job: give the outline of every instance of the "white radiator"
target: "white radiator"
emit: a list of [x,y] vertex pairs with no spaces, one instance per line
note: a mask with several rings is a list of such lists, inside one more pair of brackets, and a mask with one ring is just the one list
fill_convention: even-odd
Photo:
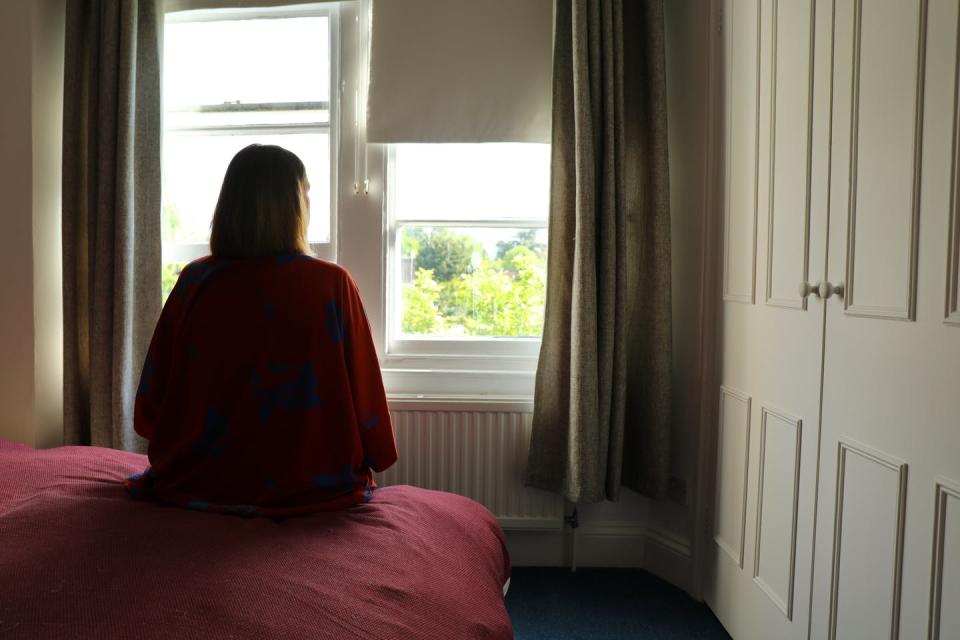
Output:
[[523,486],[523,476],[530,437],[532,414],[527,411],[503,410],[453,410],[449,406],[441,410],[410,409],[394,406],[392,414],[400,458],[396,464],[376,478],[379,485],[405,484],[464,495],[484,505],[496,516],[505,529],[556,529],[562,527],[563,501],[559,496]]

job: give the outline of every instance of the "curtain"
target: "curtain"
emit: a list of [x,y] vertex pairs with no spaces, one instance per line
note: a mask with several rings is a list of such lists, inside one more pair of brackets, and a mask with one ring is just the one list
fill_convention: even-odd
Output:
[[143,451],[144,443],[133,431],[133,406],[140,369],[161,306],[160,179],[160,19],[158,0],[68,0],[66,21],[64,99],[63,184],[64,387],[64,425],[66,442]]
[[671,266],[665,69],[662,0],[557,0],[555,19],[551,189],[546,317],[536,378],[533,426],[527,469],[527,485],[560,493],[574,503],[618,500],[621,484],[651,497],[664,497],[669,473],[671,382]]

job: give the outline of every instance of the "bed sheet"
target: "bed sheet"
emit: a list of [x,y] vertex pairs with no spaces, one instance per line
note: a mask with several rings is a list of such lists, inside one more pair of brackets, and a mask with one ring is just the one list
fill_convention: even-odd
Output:
[[512,629],[503,601],[503,587],[510,575],[509,559],[499,524],[484,507],[462,496],[404,486],[377,488],[371,502],[347,509],[278,521],[191,511],[128,498],[121,480],[147,466],[144,455],[93,447],[62,447],[43,451],[0,440],[0,638],[211,638],[409,639],[513,638]]

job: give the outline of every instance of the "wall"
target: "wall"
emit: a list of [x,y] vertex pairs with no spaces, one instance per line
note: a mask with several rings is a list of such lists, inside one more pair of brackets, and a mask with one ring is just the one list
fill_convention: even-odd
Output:
[[5,193],[2,209],[3,232],[0,236],[0,269],[4,298],[0,321],[0,437],[40,446],[50,446],[62,443],[62,324],[60,240],[60,156],[62,115],[64,0],[10,0],[0,3],[0,84],[5,89],[0,106],[0,192]]
[[4,194],[2,209],[3,232],[0,236],[0,271],[3,275],[3,304],[0,313],[0,418],[0,437],[26,442],[32,441],[34,366],[34,326],[32,215],[32,177],[31,100],[31,38],[32,10],[28,1],[0,2],[0,86],[4,87],[4,97],[0,104],[0,193]]
[[[6,89],[0,107],[0,192],[7,195],[0,213],[5,228],[0,237],[0,271],[3,275],[4,306],[0,316],[0,437],[45,446],[60,444],[62,427],[62,326],[59,198],[64,0],[6,0],[0,3],[0,83]],[[699,445],[701,289],[707,155],[709,24],[708,3],[697,0],[673,0],[665,3],[673,250],[674,384],[676,391],[673,473],[673,501],[652,502],[626,490],[620,502],[581,506],[577,545],[580,564],[642,565],[686,588],[693,588],[691,552],[696,511],[697,453]],[[570,560],[570,534],[512,531],[508,535],[512,553],[525,564],[561,564]]]
[[672,472],[676,480],[671,492],[671,501],[649,503],[647,527],[655,536],[649,536],[644,567],[697,594],[693,555],[697,511],[698,455],[700,445],[702,330],[704,324],[703,299],[704,258],[707,214],[707,177],[713,166],[709,161],[710,83],[710,3],[703,0],[670,0],[664,3],[665,16],[672,229],[673,327],[674,442]]

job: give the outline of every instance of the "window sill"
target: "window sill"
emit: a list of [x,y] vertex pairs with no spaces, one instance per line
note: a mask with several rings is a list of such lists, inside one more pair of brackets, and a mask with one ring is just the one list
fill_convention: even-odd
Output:
[[474,412],[508,412],[533,413],[533,397],[509,396],[462,395],[388,394],[388,402],[392,411],[429,411],[438,412],[451,411]]
[[400,368],[388,366],[382,369],[385,387],[389,397],[399,399],[454,398],[477,400],[493,399],[499,401],[507,399],[532,403],[534,389],[535,373],[530,370],[478,370],[427,368]]

